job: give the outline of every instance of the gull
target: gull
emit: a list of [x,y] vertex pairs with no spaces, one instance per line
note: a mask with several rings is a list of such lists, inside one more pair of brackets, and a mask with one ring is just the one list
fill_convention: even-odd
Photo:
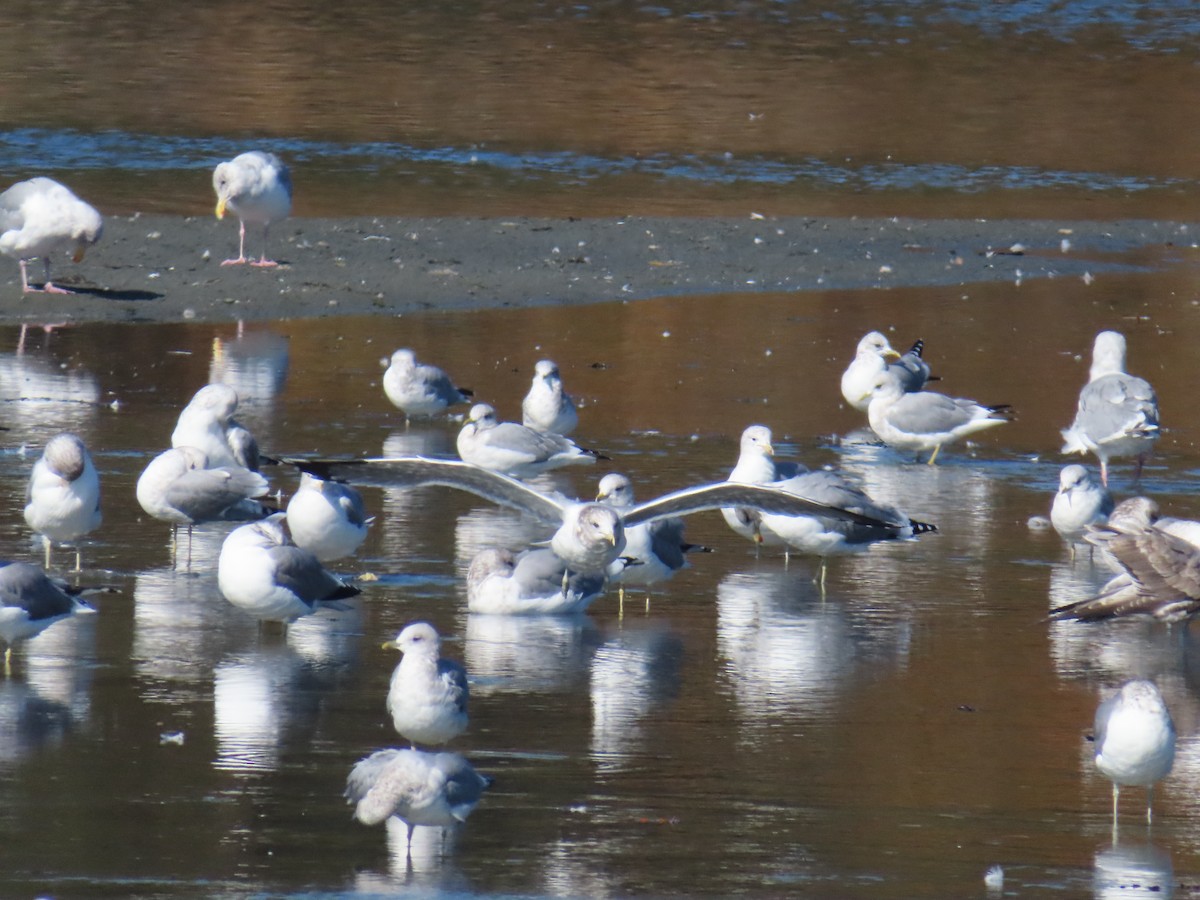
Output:
[[[571,574],[565,591],[562,586],[566,564],[549,548],[530,549],[518,555],[507,549],[484,549],[472,559],[466,576],[468,609],[475,613],[513,616],[530,615],[572,615],[584,612],[605,590],[606,575],[588,574]],[[612,566],[623,568],[624,562],[619,558]]]
[[244,264],[248,262],[244,252],[246,223],[261,223],[263,227],[263,250],[258,261],[249,261],[251,265],[262,267],[276,267],[278,262],[266,259],[265,248],[270,224],[286,218],[290,214],[292,199],[292,186],[288,168],[274,154],[252,151],[216,165],[213,174],[213,186],[218,198],[215,215],[222,220],[227,209],[237,215],[240,221],[239,234],[239,257],[225,260],[222,265]]
[[11,672],[11,656],[14,643],[34,637],[58,621],[78,613],[95,613],[95,608],[68,593],[36,566],[24,563],[10,563],[0,567],[0,639],[5,642],[4,669],[6,676]]
[[1197,524],[1186,520],[1159,519],[1157,503],[1143,497],[1135,497],[1117,505],[1106,524],[1090,526],[1084,540],[1101,548],[1105,558],[1119,571],[1096,596],[1052,609],[1049,618],[1095,621],[1132,616],[1148,616],[1169,624],[1184,621],[1200,609],[1200,548],[1188,538],[1196,536]]
[[269,486],[264,477],[241,466],[225,466],[209,468],[207,457],[198,448],[183,446],[165,451],[154,458],[139,477],[136,487],[136,496],[140,505],[152,517],[171,524],[173,535],[180,524],[188,526],[190,563],[192,530],[195,525],[217,520],[247,518],[263,514],[262,507],[255,502],[256,509],[247,508],[246,504],[267,493]]
[[1064,439],[1063,453],[1094,453],[1100,461],[1102,483],[1107,485],[1109,458],[1134,455],[1137,459],[1135,481],[1160,434],[1158,403],[1154,391],[1148,381],[1125,373],[1126,339],[1116,331],[1103,331],[1096,336],[1088,382],[1080,392],[1075,419],[1071,427],[1061,432]]
[[236,389],[222,383],[213,383],[200,388],[181,412],[171,438],[172,447],[189,446],[201,450],[212,467],[239,466],[255,471],[259,470],[260,455],[257,443],[250,431],[232,418],[238,406],[239,400]]
[[885,336],[878,332],[870,332],[861,339],[857,346],[856,355],[841,377],[841,392],[847,403],[859,412],[867,412],[873,383],[883,372],[892,371],[898,375],[905,392],[920,391],[931,377],[929,367],[922,357],[924,342],[919,339],[903,356],[894,350]]
[[473,393],[468,389],[457,387],[445,372],[436,366],[418,363],[412,349],[403,348],[394,351],[383,377],[384,392],[391,403],[403,411],[407,419],[419,416],[430,416],[438,414],[450,406],[469,401]]
[[578,463],[590,464],[607,458],[595,451],[582,448],[567,438],[557,434],[544,434],[526,426],[510,422],[498,423],[492,406],[481,403],[473,406],[457,438],[456,446],[460,457],[465,461],[486,469],[520,478],[531,477],[547,470]]
[[1069,545],[1072,559],[1075,554],[1075,544],[1082,543],[1088,526],[1105,524],[1114,508],[1114,500],[1106,487],[1094,481],[1086,468],[1081,465],[1074,464],[1063,467],[1060,472],[1059,489],[1053,500],[1050,517],[1053,527]]
[[479,774],[462,755],[455,753],[433,753],[410,749],[384,749],[376,752],[358,762],[353,768],[348,778],[345,796],[355,807],[354,817],[366,825],[376,825],[394,815],[407,825],[408,848],[411,855],[412,837],[416,826],[451,827],[465,821],[478,803],[483,793],[492,783],[492,779]]
[[383,648],[400,650],[402,656],[391,677],[387,699],[387,707],[397,732],[410,741],[415,749],[417,744],[434,745],[444,744],[463,732],[467,728],[469,691],[465,669],[460,663],[440,657],[440,638],[433,626],[423,621],[409,624],[397,634],[396,638],[383,644]]
[[557,529],[548,546],[567,564],[569,572],[601,574],[620,556],[625,544],[624,529],[641,523],[729,506],[748,507],[787,515],[816,514],[888,530],[895,526],[853,511],[839,509],[771,487],[725,482],[686,488],[621,511],[602,503],[573,501],[560,495],[543,493],[514,478],[464,462],[414,456],[341,460],[288,458],[283,461],[322,477],[387,488],[415,487],[427,484],[440,484],[473,493],[498,504],[515,508]]
[[851,511],[865,518],[861,521],[831,518],[820,512],[807,515],[777,515],[770,512],[754,512],[735,507],[721,510],[726,522],[734,531],[759,543],[788,548],[820,557],[818,580],[824,584],[827,557],[863,551],[878,541],[910,539],[917,535],[937,531],[935,526],[913,520],[894,508],[878,503],[838,473],[826,470],[810,471],[795,463],[776,463],[770,428],[762,425],[751,425],[742,432],[738,461],[728,478],[729,483],[765,485],[810,500],[824,507]]
[[[690,552],[711,552],[710,548],[686,542],[684,538],[684,521],[677,517],[670,517],[625,527],[625,546],[620,557],[611,564],[608,570],[609,579],[618,584],[622,604],[626,585],[648,586],[667,580],[686,564],[686,554]],[[621,473],[610,473],[600,480],[596,500],[623,512],[636,506],[632,481]]]
[[[37,177],[14,184],[0,195],[0,253],[18,260],[23,293],[38,292],[65,294],[72,292],[54,285],[50,278],[50,255],[59,250],[71,251],[75,263],[82,261],[88,247],[96,243],[102,235],[103,223],[100,213],[61,184],[47,177]],[[41,288],[32,287],[28,282],[27,265],[29,259],[42,258],[46,278]]]
[[[52,542],[75,542],[100,526],[101,520],[99,478],[84,442],[75,434],[64,432],[53,437],[47,442],[42,455],[33,467],[26,491],[25,521],[34,532],[42,535],[45,551],[45,567],[50,568]],[[80,570],[80,551],[76,546],[76,571]]]
[[578,416],[574,400],[564,392],[558,366],[551,360],[541,360],[536,365],[530,388],[522,402],[523,425],[538,432],[562,435],[570,435],[578,425]]
[[312,551],[322,563],[352,555],[364,541],[373,518],[368,516],[361,496],[358,491],[349,486],[316,478],[307,473],[302,473],[300,486],[290,500],[286,509],[288,527],[297,546]]
[[888,445],[901,450],[933,451],[926,463],[933,465],[942,446],[964,438],[976,432],[1012,420],[1011,407],[1004,405],[985,406],[969,399],[953,398],[939,393],[924,391],[906,393],[898,377],[890,371],[876,378],[872,385],[867,413],[870,425],[875,434]]
[[287,531],[285,513],[276,513],[264,519],[234,529],[224,540],[218,562],[218,587],[222,595],[232,604],[247,611],[261,620],[290,623],[325,606],[335,609],[345,609],[339,601],[362,593],[359,589],[342,581],[324,568],[314,554],[292,544]]
[[1133,680],[1124,684],[1117,692],[1099,705],[1094,721],[1095,761],[1098,770],[1113,783],[1113,835],[1116,840],[1119,790],[1122,785],[1144,786],[1147,790],[1146,822],[1151,824],[1153,786],[1170,772],[1174,759],[1176,732],[1169,712],[1157,687],[1149,680]]

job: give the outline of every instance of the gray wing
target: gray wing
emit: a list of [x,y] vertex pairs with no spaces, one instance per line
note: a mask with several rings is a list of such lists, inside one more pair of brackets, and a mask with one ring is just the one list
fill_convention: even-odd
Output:
[[48,578],[43,571],[33,565],[22,563],[12,563],[0,568],[0,607],[14,607],[23,609],[32,621],[51,618],[68,614],[75,608],[75,601]]
[[1103,746],[1106,736],[1108,723],[1116,707],[1119,697],[1119,692],[1101,703],[1097,709],[1094,720],[1094,735],[1095,746],[1098,751]]
[[349,596],[358,593],[357,589],[349,587],[326,570],[312,553],[293,546],[276,546],[266,549],[275,567],[275,582],[293,592],[302,600],[311,605],[323,600]]
[[331,493],[336,506],[345,514],[347,521],[356,526],[366,525],[369,519],[361,494],[350,486],[333,482],[324,482],[324,488]]
[[541,433],[512,422],[504,422],[485,432],[487,445],[525,454],[535,460],[545,460],[559,453],[572,451],[576,445],[568,439],[560,435]]
[[226,438],[229,444],[233,458],[238,464],[251,471],[255,472],[259,471],[260,457],[259,447],[251,432],[236,422],[231,420],[226,431]]
[[904,354],[897,360],[889,365],[889,369],[896,375],[905,392],[916,392],[922,389],[931,376],[930,366],[923,360],[922,355],[924,344],[922,340],[918,340],[909,351]]
[[1074,427],[1083,430],[1094,443],[1101,444],[1110,439],[1126,435],[1130,429],[1147,429],[1156,432],[1159,418],[1156,396],[1151,386],[1143,379],[1123,373],[1112,373],[1088,383],[1080,393],[1079,406]]
[[563,498],[542,493],[513,478],[464,462],[414,456],[406,457],[341,460],[288,458],[281,460],[320,478],[386,488],[408,488],[426,485],[441,485],[455,488],[475,494],[498,504],[519,510],[542,522],[555,525],[561,524],[568,502]]
[[952,398],[932,391],[906,394],[892,405],[887,414],[888,421],[895,427],[910,434],[936,434],[950,431],[973,419],[972,413]]
[[888,529],[892,525],[872,517],[822,504],[773,487],[729,482],[718,482],[680,490],[637,505],[625,512],[623,517],[626,525],[632,525],[672,516],[685,515],[704,510],[732,507],[742,507],[786,515],[815,515]]
[[896,527],[904,527],[909,521],[895,509],[878,503],[863,491],[836,472],[820,470],[803,474],[783,482],[775,482],[774,486],[822,504],[857,513],[889,524]]
[[469,696],[469,689],[465,667],[457,662],[449,659],[439,658],[437,665],[439,677],[452,689],[456,707],[459,712],[466,712]]
[[[512,576],[517,579],[520,589],[520,595],[524,598],[539,598],[556,594],[562,591],[562,578],[567,565],[551,549],[532,549],[519,556]],[[603,591],[605,575],[571,573],[568,583],[568,593],[586,596]]]
[[455,753],[438,753],[433,761],[433,765],[444,774],[445,782],[445,796],[455,818],[464,821],[471,810],[479,801],[484,790],[492,785],[492,780],[486,776],[480,775],[462,755]]
[[652,552],[661,562],[673,571],[681,569],[685,563],[684,522],[680,519],[673,517],[654,521],[648,524]]
[[[427,378],[427,388],[441,401],[451,405],[461,402],[465,395],[451,380],[445,372],[435,367],[427,367],[433,369],[433,373]],[[425,367],[419,367],[419,371]]]
[[197,521],[218,518],[226,509],[244,499],[262,495],[269,488],[263,477],[247,470],[223,467],[215,469],[200,469],[190,470],[171,483],[163,494],[166,504]]

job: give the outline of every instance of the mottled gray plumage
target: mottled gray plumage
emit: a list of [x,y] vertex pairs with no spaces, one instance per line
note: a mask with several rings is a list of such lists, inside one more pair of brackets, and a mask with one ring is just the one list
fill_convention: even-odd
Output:
[[470,390],[457,387],[443,370],[432,365],[418,363],[413,350],[404,348],[394,351],[383,377],[383,388],[390,402],[404,412],[407,418],[436,415],[450,406],[469,401],[472,394]]
[[[567,573],[567,565],[551,549],[531,549],[518,555],[506,549],[489,549],[481,551],[472,560],[466,576],[468,607],[471,612],[500,615],[567,615],[582,612],[604,591],[606,576],[590,573]],[[568,575],[565,590],[563,584],[564,574]],[[615,565],[625,566],[620,559]]]
[[466,671],[460,663],[440,657],[440,638],[433,626],[425,622],[414,622],[402,629],[394,639],[383,644],[384,648],[400,650],[402,657],[392,674],[387,697],[387,706],[397,732],[414,744],[437,745],[445,743],[463,732],[468,724],[469,689]]

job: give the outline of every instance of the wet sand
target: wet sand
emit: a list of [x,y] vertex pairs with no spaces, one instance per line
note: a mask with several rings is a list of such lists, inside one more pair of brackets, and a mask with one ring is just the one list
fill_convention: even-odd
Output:
[[[53,259],[53,281],[78,292],[72,295],[21,294],[16,263],[1,259],[0,312],[7,323],[96,322],[248,321],[345,315],[398,315],[417,312],[637,300],[670,295],[886,288],[1054,277],[1084,278],[1108,272],[1177,264],[1195,259],[1195,225],[1145,221],[1099,222],[786,218],[750,216],[744,218],[498,219],[428,218],[291,219],[273,229],[267,249],[282,263],[278,268],[221,265],[237,248],[237,223],[227,218],[140,215],[107,218],[103,239],[78,266],[63,256]],[[248,234],[247,256],[258,257],[262,235]],[[34,262],[29,271],[40,278],[41,264]]]

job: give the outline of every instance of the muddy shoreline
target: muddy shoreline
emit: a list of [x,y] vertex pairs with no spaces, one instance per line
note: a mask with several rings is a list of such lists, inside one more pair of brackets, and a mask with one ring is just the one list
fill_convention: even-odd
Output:
[[[100,322],[254,321],[352,315],[399,315],[419,312],[639,300],[668,295],[889,288],[1054,277],[1088,278],[1111,272],[1187,263],[1196,258],[1195,224],[1151,221],[1108,222],[781,218],[750,216],[743,218],[498,219],[422,218],[291,219],[273,229],[267,249],[282,265],[273,269],[219,264],[237,249],[237,221],[158,215],[107,218],[103,239],[78,266],[64,256],[53,259],[54,283],[78,291],[71,295],[21,294],[16,263],[0,259],[0,313],[5,323]],[[248,234],[247,254],[258,256],[262,236]],[[29,270],[40,283],[41,264],[34,261]]]

